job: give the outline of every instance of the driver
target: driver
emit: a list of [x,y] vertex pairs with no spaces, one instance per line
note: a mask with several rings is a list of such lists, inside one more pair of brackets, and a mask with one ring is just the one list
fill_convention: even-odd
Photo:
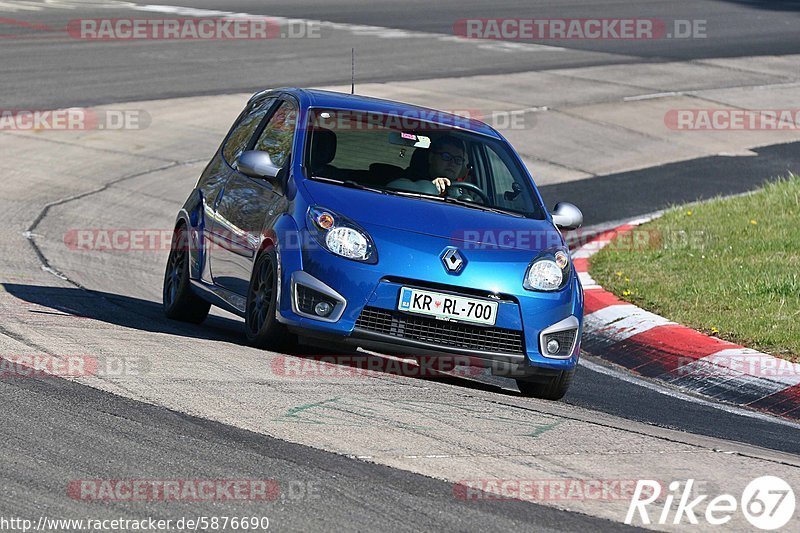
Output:
[[430,146],[428,156],[428,177],[437,188],[440,195],[444,195],[447,187],[462,175],[468,163],[464,141],[452,135],[445,135],[434,140]]

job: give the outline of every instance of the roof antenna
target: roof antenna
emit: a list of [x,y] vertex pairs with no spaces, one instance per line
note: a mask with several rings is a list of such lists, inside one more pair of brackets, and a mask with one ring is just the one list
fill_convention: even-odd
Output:
[[355,94],[354,93],[354,48],[351,48],[351,95]]

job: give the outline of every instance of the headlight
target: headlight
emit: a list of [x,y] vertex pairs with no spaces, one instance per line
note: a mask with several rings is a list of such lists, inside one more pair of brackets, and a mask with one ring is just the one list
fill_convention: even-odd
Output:
[[568,276],[570,263],[568,255],[563,251],[559,250],[553,254],[546,254],[535,260],[529,267],[524,280],[523,285],[526,289],[542,291],[554,291],[560,289],[563,285]]
[[326,237],[326,244],[329,250],[336,254],[352,259],[356,259],[363,260],[367,258],[368,242],[366,237],[361,233],[353,228],[345,227],[336,227],[329,231]]
[[374,244],[369,235],[356,224],[348,219],[329,210],[317,206],[309,208],[307,215],[307,225],[309,230],[319,243],[326,249],[335,254],[349,259],[373,263],[377,261]]

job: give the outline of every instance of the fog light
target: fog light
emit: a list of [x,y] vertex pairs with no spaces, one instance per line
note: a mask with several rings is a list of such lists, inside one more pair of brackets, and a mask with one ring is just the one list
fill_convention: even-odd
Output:
[[554,339],[552,339],[548,341],[546,346],[547,348],[548,353],[553,354],[555,354],[559,352],[560,346],[559,342]]
[[316,304],[314,308],[315,313],[319,316],[325,317],[329,315],[333,309],[333,307],[330,303],[322,301]]

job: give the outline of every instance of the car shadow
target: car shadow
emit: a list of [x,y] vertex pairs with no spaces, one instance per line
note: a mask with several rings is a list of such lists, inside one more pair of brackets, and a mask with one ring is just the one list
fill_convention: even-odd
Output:
[[[147,332],[162,333],[190,338],[224,341],[245,346],[243,321],[211,315],[200,325],[186,324],[165,318],[160,303],[107,292],[67,287],[40,286],[23,284],[3,283],[3,288],[11,295],[21,300],[53,311],[52,313],[44,309],[29,309],[21,311],[39,315],[57,315],[96,320],[115,325]],[[450,375],[444,372],[415,369],[413,365],[399,365],[395,359],[380,355],[362,352],[343,353],[335,348],[329,349],[306,345],[302,345],[286,354],[319,361],[327,366],[332,364],[341,369],[337,374],[348,375],[386,375],[400,378],[409,377],[424,381],[434,381],[471,389],[518,394],[491,383],[482,382],[477,371],[468,378]],[[317,367],[307,367],[322,377],[331,372]]]
[[800,142],[790,143],[751,149],[755,155],[744,157],[711,156],[649,168],[561,183],[540,186],[539,190],[547,207],[552,208],[556,202],[567,201],[577,205],[583,213],[585,226],[636,217],[679,204],[752,191],[779,177],[785,177],[790,173],[800,174]]
[[800,0],[722,0],[726,2],[737,4],[753,8],[774,11],[800,11]]
[[233,319],[210,315],[202,325],[196,325],[170,320],[164,317],[161,303],[106,292],[68,287],[58,287],[8,283],[1,284],[7,293],[19,299],[55,311],[51,314],[41,309],[28,309],[27,312],[40,315],[49,314],[68,315],[77,318],[86,318],[137,330],[159,333],[163,333],[199,339],[222,340],[239,344],[243,344],[243,323]]

